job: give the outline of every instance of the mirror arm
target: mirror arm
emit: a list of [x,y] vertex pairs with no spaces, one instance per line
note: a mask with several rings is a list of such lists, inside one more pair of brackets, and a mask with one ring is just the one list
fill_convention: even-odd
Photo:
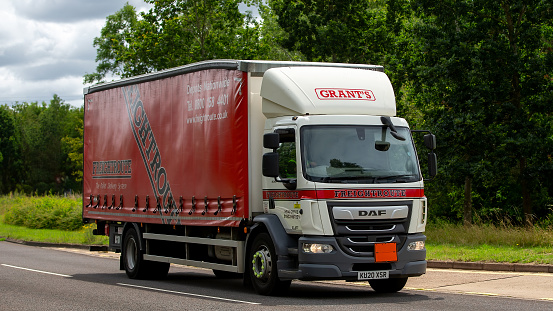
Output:
[[403,141],[405,141],[405,138],[398,133],[397,130],[393,124],[390,117],[386,116],[381,116],[381,120],[382,124],[390,128],[390,132],[392,136],[398,140]]

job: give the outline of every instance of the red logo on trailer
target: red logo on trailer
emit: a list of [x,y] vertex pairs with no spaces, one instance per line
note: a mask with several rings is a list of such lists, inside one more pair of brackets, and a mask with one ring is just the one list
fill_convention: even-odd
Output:
[[321,100],[356,100],[375,101],[376,99],[373,92],[371,90],[361,89],[355,89],[333,88],[316,88],[315,90],[317,97]]

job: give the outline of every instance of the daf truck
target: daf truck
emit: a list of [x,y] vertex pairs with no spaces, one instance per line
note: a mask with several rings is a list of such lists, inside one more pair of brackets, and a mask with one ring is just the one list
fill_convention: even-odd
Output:
[[[412,131],[404,119],[396,116],[396,103],[391,82],[380,65],[237,60],[213,60],[87,87],[84,91],[84,137],[83,222],[97,224],[93,234],[109,236],[109,249],[121,253],[120,266],[130,278],[157,278],[166,276],[171,263],[211,269],[217,277],[241,277],[261,295],[273,295],[286,291],[293,280],[330,280],[367,281],[375,291],[396,292],[403,288],[408,278],[423,275],[426,270],[425,230],[428,206],[423,182],[436,176],[436,137],[428,131]],[[425,135],[420,139],[429,150],[427,160],[428,173],[422,173],[412,133]]]

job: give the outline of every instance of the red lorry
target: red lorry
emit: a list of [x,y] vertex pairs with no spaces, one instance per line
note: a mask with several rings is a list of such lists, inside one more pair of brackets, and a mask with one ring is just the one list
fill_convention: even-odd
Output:
[[[121,266],[130,278],[164,277],[168,272],[170,262],[212,269],[217,276],[241,276],[260,294],[270,295],[286,290],[292,280],[341,279],[351,281],[367,280],[376,291],[394,292],[403,288],[408,277],[422,275],[426,271],[424,231],[428,206],[417,154],[407,122],[395,116],[395,98],[390,82],[380,66],[324,63],[217,60],[203,62],[85,88],[83,221],[97,223],[95,234],[109,236],[109,249],[121,253]],[[429,152],[430,176],[436,174],[436,155]],[[433,151],[436,143],[433,134],[426,134],[424,142]]]

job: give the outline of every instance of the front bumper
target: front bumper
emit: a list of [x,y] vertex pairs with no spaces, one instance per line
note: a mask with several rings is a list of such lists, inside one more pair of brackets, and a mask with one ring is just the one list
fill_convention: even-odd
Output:
[[[352,281],[357,280],[359,271],[372,271],[385,270],[389,271],[390,278],[419,276],[425,273],[427,265],[426,258],[426,249],[414,251],[407,250],[407,246],[412,242],[426,240],[426,236],[422,234],[408,235],[402,247],[397,253],[398,261],[394,262],[380,263],[375,263],[374,257],[364,257],[352,256],[344,252],[338,244],[335,237],[301,237],[298,241],[298,262],[297,269],[291,269],[288,267],[288,261],[278,262],[279,274],[279,278],[284,279],[316,280],[329,279],[339,279]],[[330,253],[315,254],[302,252],[302,243],[319,243],[332,245],[335,250]]]

